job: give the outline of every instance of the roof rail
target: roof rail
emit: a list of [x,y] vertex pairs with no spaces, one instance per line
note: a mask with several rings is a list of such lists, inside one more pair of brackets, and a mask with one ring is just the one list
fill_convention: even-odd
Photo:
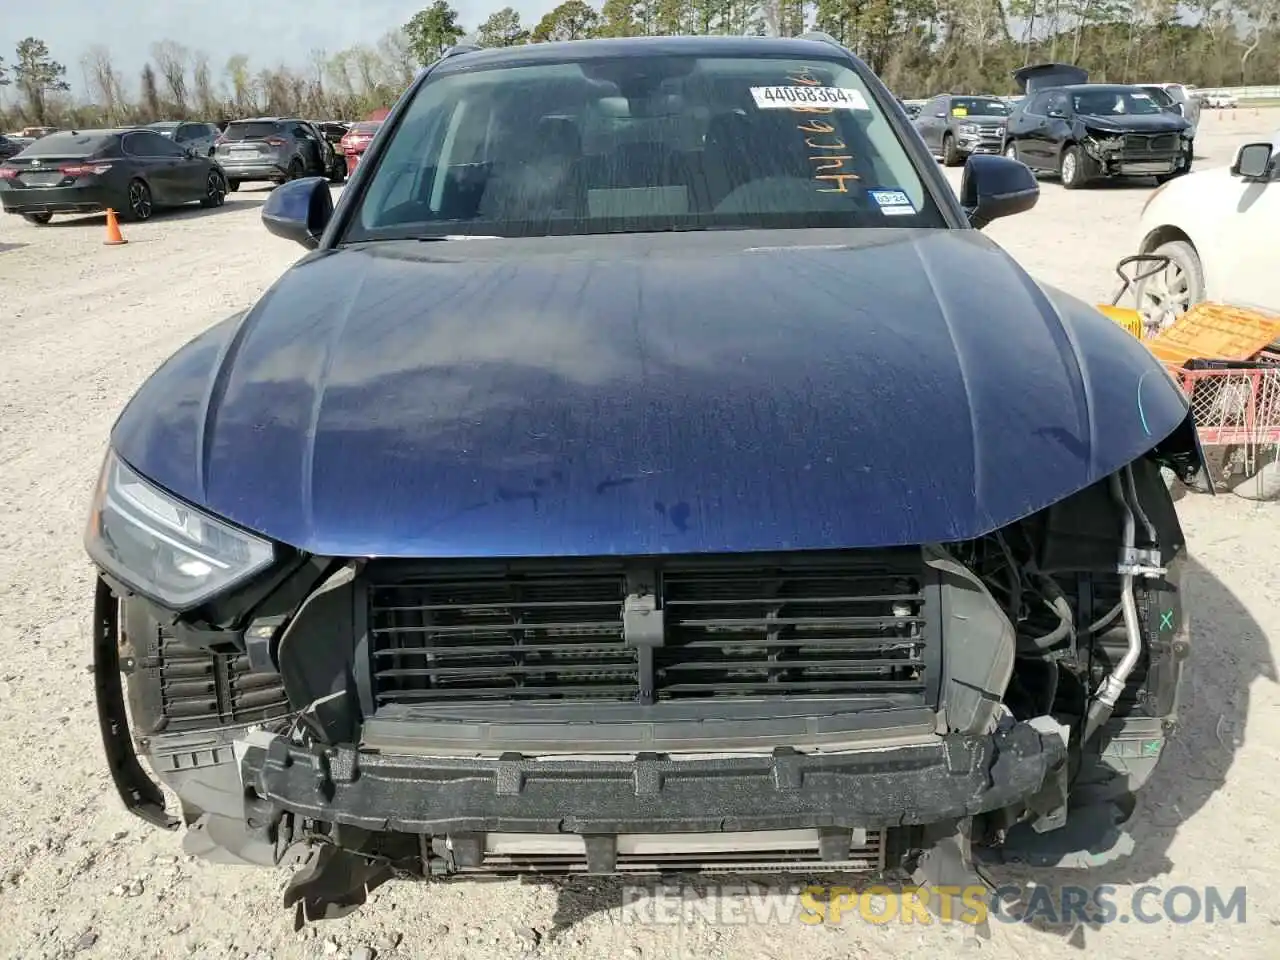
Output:
[[830,34],[822,31],[810,31],[801,35],[799,39],[813,41],[824,42],[844,49],[844,45]]
[[473,52],[477,52],[484,49],[482,46],[472,43],[459,43],[445,49],[440,58],[444,59],[461,54]]

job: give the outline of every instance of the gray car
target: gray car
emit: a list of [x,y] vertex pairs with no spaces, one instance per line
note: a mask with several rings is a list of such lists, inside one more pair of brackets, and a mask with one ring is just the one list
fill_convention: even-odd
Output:
[[184,149],[194,149],[200,156],[214,156],[216,142],[220,134],[216,124],[199,121],[160,121],[148,125],[147,128],[165,137]]
[[309,176],[322,176],[337,184],[345,180],[345,161],[311,122],[295,118],[270,117],[240,120],[229,123],[217,143],[214,157],[227,174],[229,190],[236,191],[242,182],[267,181],[277,184]]
[[974,153],[998,154],[1002,151],[1006,124],[1010,111],[1009,105],[1001,98],[990,95],[940,95],[928,101],[913,119],[913,123],[932,153],[941,158],[946,166],[957,166]]
[[1183,84],[1175,83],[1142,83],[1137,85],[1152,95],[1159,105],[1170,112],[1178,114],[1188,121],[1192,134],[1197,130],[1202,104],[1200,99],[1190,95]]

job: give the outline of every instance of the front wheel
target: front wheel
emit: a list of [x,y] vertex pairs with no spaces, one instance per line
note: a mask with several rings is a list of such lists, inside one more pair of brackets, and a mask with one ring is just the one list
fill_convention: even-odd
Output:
[[1060,161],[1060,176],[1062,184],[1065,189],[1077,189],[1085,185],[1090,178],[1089,172],[1086,168],[1087,160],[1080,148],[1075,145],[1070,145],[1064,152]]
[[154,211],[154,207],[151,190],[146,182],[136,178],[128,184],[127,201],[123,213],[126,219],[136,222],[142,222],[150,219]]
[[956,145],[954,137],[949,133],[944,136],[943,143],[943,152],[942,157],[944,165],[948,167],[952,167],[959,166],[963,159]]
[[22,214],[24,220],[35,225],[46,225],[52,220],[52,214],[45,212],[38,212],[36,213],[26,213]]
[[1195,304],[1202,302],[1206,295],[1203,269],[1196,250],[1187,241],[1168,241],[1149,252],[1154,256],[1169,257],[1169,264],[1165,269],[1144,277],[1136,283],[1135,294],[1138,308],[1148,329],[1157,331],[1165,329]]
[[227,183],[223,175],[216,170],[210,170],[207,177],[204,194],[199,201],[203,208],[215,208],[224,205],[227,189]]

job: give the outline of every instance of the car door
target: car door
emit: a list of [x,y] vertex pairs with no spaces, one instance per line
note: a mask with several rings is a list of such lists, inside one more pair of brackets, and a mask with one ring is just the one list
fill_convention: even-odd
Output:
[[1073,114],[1070,95],[1063,91],[1049,91],[1045,110],[1046,125],[1040,131],[1039,139],[1041,146],[1042,169],[1057,170],[1064,143],[1070,138],[1072,129],[1072,118]]
[[160,135],[148,130],[136,130],[123,135],[120,148],[137,172],[148,183],[154,204],[162,205],[180,202],[177,198],[181,196],[181,173],[177,169],[179,158],[175,153],[181,153],[176,146]]
[[1048,130],[1049,120],[1046,114],[1049,93],[1038,93],[1030,96],[1017,117],[1016,130],[1013,121],[1006,132],[1012,136],[1016,144],[1018,158],[1034,169],[1044,169],[1046,161],[1045,136]]
[[191,156],[192,148],[190,144],[179,144],[154,134],[149,135],[159,142],[152,144],[148,138],[148,149],[153,149],[158,157],[170,161],[170,165],[166,168],[171,186],[171,195],[165,202],[176,203],[186,203],[204,196],[206,183],[207,159],[199,154]]
[[290,130],[293,136],[299,145],[299,152],[303,159],[307,175],[321,175],[326,172],[326,168],[323,139],[316,130],[306,123],[298,122],[291,125]]
[[917,125],[927,146],[935,152],[940,151],[943,135],[945,131],[947,122],[947,107],[950,97],[943,96],[933,98],[922,108],[917,120]]

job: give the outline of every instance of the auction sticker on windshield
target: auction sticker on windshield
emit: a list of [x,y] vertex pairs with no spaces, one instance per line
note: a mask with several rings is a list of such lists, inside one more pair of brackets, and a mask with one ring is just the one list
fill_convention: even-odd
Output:
[[869,111],[869,106],[861,91],[855,89],[812,85],[752,87],[750,92],[758,109],[793,109],[797,107],[812,106],[858,111]]
[[877,203],[883,215],[910,215],[916,212],[910,199],[905,192],[895,189],[869,190],[868,192]]

